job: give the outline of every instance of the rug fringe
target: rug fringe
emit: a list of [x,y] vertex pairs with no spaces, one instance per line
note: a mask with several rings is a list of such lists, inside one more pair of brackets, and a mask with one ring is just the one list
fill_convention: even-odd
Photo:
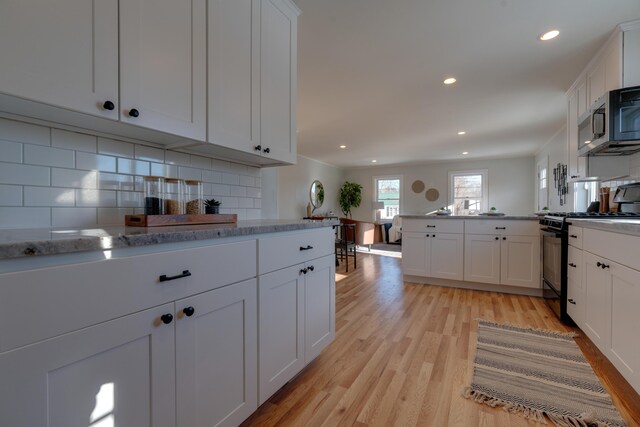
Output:
[[531,331],[547,333],[548,334],[563,337],[569,337],[573,338],[578,336],[578,334],[574,332],[562,332],[539,328],[529,327],[531,326],[518,325],[510,323],[500,323],[493,321],[485,319],[479,318],[475,318],[475,320],[484,322],[493,326],[505,326],[517,328]]
[[472,400],[477,403],[484,404],[494,408],[500,407],[507,412],[521,416],[529,420],[537,422],[541,424],[548,424],[545,418],[545,414],[550,419],[555,426],[560,427],[608,427],[610,424],[600,422],[594,419],[592,414],[587,413],[583,413],[578,417],[551,413],[525,406],[520,404],[516,404],[497,398],[491,396],[477,390],[472,390],[471,387],[466,387],[463,392],[463,397]]

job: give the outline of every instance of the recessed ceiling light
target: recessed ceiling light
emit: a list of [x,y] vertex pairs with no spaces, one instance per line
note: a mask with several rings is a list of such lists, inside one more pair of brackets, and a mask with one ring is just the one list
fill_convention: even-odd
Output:
[[344,149],[346,148],[346,145],[340,145],[339,148]]
[[460,131],[456,133],[459,135],[465,135],[466,133],[466,131]]
[[466,151],[461,153],[463,154],[461,155],[466,155],[470,154]]
[[559,35],[559,31],[557,30],[551,30],[539,36],[539,40],[543,41],[547,41],[553,39]]
[[377,160],[373,159],[375,160],[371,160],[372,163],[377,163]]
[[451,77],[450,78],[446,78],[443,83],[446,85],[450,85],[456,82],[457,80],[455,78]]

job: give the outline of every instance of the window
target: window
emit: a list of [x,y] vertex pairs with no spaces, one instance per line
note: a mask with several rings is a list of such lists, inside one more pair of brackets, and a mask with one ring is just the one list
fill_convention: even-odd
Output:
[[449,197],[450,207],[453,215],[473,215],[488,211],[487,170],[477,170],[475,171],[469,171],[449,172]]
[[379,177],[374,177],[374,201],[380,202],[384,202],[384,208],[380,209],[380,219],[391,219],[396,215],[400,214],[401,190],[401,176],[381,176]]

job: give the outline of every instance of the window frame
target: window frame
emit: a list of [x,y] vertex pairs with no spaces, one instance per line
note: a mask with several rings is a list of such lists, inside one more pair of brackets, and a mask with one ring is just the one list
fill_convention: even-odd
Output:
[[[402,214],[403,210],[403,175],[398,174],[394,175],[378,175],[372,177],[373,189],[373,193],[372,202],[378,202],[378,188],[377,184],[379,180],[399,180],[399,188],[398,211],[398,215]],[[380,221],[389,221],[393,219],[393,217],[386,218],[381,215],[380,217]],[[375,210],[374,212],[374,219],[375,217]]]
[[449,189],[448,196],[448,208],[452,210],[452,214],[455,215],[458,213],[453,212],[454,204],[454,179],[458,176],[481,175],[482,179],[481,188],[482,193],[481,200],[481,212],[487,212],[489,208],[488,175],[488,169],[479,169],[475,170],[448,171],[448,185]]

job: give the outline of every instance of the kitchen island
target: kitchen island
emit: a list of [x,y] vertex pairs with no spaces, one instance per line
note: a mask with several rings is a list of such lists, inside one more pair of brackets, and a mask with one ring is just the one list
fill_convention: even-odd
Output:
[[537,216],[497,216],[490,215],[472,216],[418,215],[403,215],[402,234],[403,271],[406,280],[420,283],[542,296],[540,273],[540,234]]
[[0,238],[0,380],[12,386],[0,389],[0,409],[4,424],[15,426],[50,425],[87,425],[106,418],[117,420],[118,425],[191,426],[200,424],[237,425],[309,363],[335,338],[335,272],[334,235],[331,221],[246,221],[231,225],[209,225],[151,228],[115,227],[92,229],[3,230]]

